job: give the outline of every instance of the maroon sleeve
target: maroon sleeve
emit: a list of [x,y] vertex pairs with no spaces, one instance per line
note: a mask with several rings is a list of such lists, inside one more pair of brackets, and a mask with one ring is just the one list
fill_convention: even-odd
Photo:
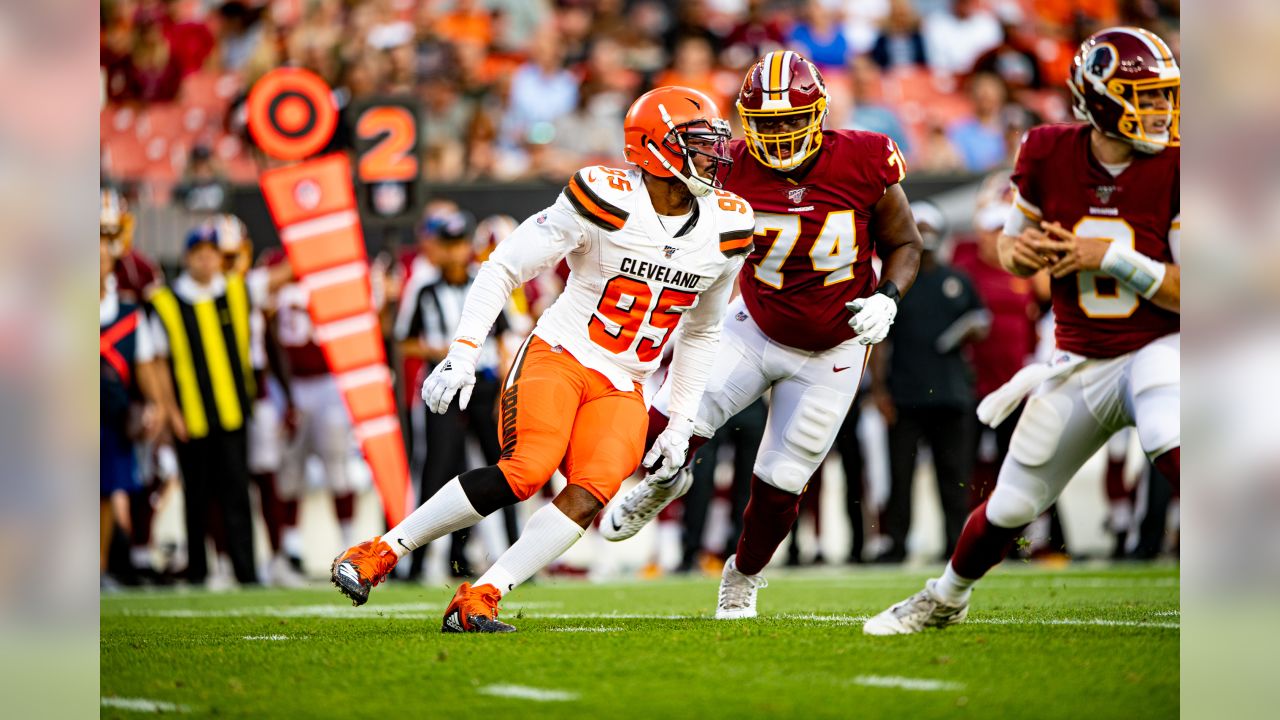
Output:
[[1051,147],[1048,137],[1050,129],[1045,127],[1036,127],[1027,132],[1020,147],[1011,181],[1021,198],[1038,208],[1042,206],[1043,192],[1037,170],[1048,155]]

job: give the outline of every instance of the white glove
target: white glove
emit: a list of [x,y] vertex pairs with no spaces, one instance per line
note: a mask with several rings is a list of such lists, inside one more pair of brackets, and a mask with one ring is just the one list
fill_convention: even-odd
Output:
[[445,360],[435,367],[422,386],[421,395],[429,411],[440,415],[447,411],[455,396],[459,396],[459,409],[466,410],[475,385],[475,368],[480,349],[463,342],[454,342]]
[[685,463],[689,441],[693,433],[694,424],[693,420],[680,415],[672,415],[665,430],[657,437],[642,461],[643,466],[650,472],[649,479],[660,484],[668,481],[676,475]]
[[847,322],[857,335],[857,343],[864,345],[877,344],[886,338],[896,316],[898,304],[884,293],[876,293],[868,297],[856,299],[846,304],[846,308],[855,315]]

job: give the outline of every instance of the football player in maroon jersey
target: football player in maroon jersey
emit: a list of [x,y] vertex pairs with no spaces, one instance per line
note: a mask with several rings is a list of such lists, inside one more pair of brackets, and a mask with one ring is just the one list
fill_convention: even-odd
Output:
[[[731,144],[732,167],[723,186],[745,198],[756,211],[755,245],[739,278],[741,295],[728,306],[722,342],[699,409],[687,458],[728,419],[771,390],[770,413],[757,459],[740,543],[723,572],[716,617],[723,619],[755,617],[760,574],[796,520],[801,492],[831,448],[856,392],[871,346],[883,340],[894,320],[898,301],[917,276],[922,244],[901,184],[906,164],[895,142],[882,134],[850,130],[823,130],[829,96],[818,68],[793,51],[768,53],[747,72],[736,103],[746,137]],[[609,509],[600,531],[612,541],[629,537],[690,486],[691,474],[676,467],[659,467]],[[667,426],[667,385],[656,395],[648,429],[650,444]],[[871,262],[873,248],[882,260],[882,278],[877,278]]]
[[1057,351],[1049,364],[1026,367],[978,406],[980,420],[995,427],[1034,389],[1019,420],[993,494],[971,514],[943,577],[929,580],[924,590],[868,620],[863,631],[875,635],[905,634],[964,621],[973,584],[1001,560],[1023,528],[1056,500],[1072,476],[1118,429],[1135,425],[1144,451],[1175,485],[1179,478],[1179,428],[1180,272],[1178,264],[1179,219],[1179,68],[1168,46],[1152,32],[1119,26],[1087,38],[1076,55],[1070,82],[1077,114],[1089,124],[1045,126],[1031,130],[1023,144],[1013,176],[1015,201],[999,245],[1001,264],[1014,275],[1027,276],[1047,268],[1051,277]]

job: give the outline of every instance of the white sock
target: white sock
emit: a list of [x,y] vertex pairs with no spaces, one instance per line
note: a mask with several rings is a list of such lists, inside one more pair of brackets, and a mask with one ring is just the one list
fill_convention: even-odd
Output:
[[935,594],[948,604],[955,605],[967,602],[970,596],[972,586],[977,582],[975,580],[964,578],[957,574],[950,563],[948,563],[941,578],[936,579],[933,590]]
[[339,522],[340,539],[343,547],[351,547],[354,543],[354,522],[349,520]]
[[484,518],[474,508],[461,487],[459,480],[455,477],[433,496],[415,510],[398,525],[381,538],[391,547],[398,557],[402,557],[421,546],[454,531],[470,527]]
[[474,586],[492,584],[504,595],[526,580],[565,552],[583,536],[586,530],[569,518],[553,504],[548,504],[532,515],[518,540],[475,582]]
[[297,526],[290,526],[281,528],[281,545],[284,554],[289,557],[302,557],[302,540],[300,531]]

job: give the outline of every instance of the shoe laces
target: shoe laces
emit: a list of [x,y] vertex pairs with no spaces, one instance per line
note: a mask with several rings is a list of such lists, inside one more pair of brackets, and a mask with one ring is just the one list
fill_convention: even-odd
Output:
[[391,548],[380,537],[363,544],[346,560],[355,565],[361,576],[366,578],[375,586],[381,583],[394,566],[395,555]]
[[480,615],[496,620],[499,613],[498,603],[502,595],[497,591],[496,587],[490,584],[486,584],[478,587],[468,587],[460,602],[462,613],[467,616]]
[[720,605],[724,607],[739,608],[749,605],[755,591],[768,585],[767,580],[761,575],[750,576],[737,571],[736,566],[725,579],[720,588]]

